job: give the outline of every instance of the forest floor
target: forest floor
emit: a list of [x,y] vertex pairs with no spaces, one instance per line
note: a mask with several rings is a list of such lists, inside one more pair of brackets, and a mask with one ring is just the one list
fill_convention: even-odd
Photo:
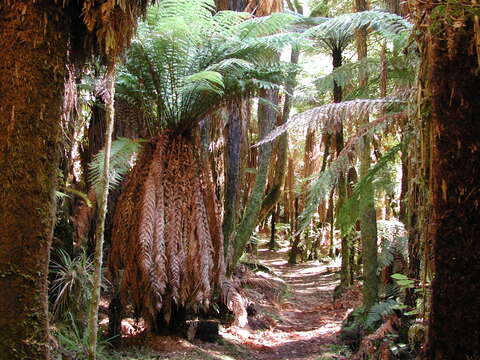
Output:
[[351,310],[361,303],[358,287],[350,290],[334,301],[333,297],[334,289],[339,283],[338,269],[330,263],[312,261],[290,266],[287,261],[287,246],[275,251],[269,251],[264,244],[260,246],[256,260],[260,264],[269,268],[271,272],[255,272],[245,269],[240,278],[246,286],[242,295],[248,299],[255,314],[248,317],[249,325],[243,328],[232,326],[220,326],[220,340],[215,343],[209,343],[198,340],[190,342],[185,339],[173,337],[161,337],[150,335],[143,339],[142,344],[150,350],[146,353],[145,347],[137,352],[119,353],[116,358],[122,359],[164,359],[193,360],[197,359],[216,360],[311,360],[346,359],[348,351],[342,346],[338,344],[337,335],[340,330],[342,322]]

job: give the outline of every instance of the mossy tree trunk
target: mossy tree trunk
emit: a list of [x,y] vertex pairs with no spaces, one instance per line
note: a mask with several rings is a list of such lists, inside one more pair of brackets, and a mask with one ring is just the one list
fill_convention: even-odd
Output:
[[[281,198],[287,172],[288,156],[288,133],[286,132],[277,139],[275,172],[272,187],[266,195],[263,201],[259,217],[259,221],[263,221],[268,214],[273,210],[275,206]],[[276,125],[281,125],[288,121],[292,106],[293,95],[297,81],[295,73],[286,79],[285,93],[285,97],[282,114],[279,123]],[[299,49],[293,48],[291,52],[290,63],[297,65],[299,61],[300,53]],[[303,9],[300,5],[295,9],[290,7],[290,10],[303,14]]]
[[230,103],[227,108],[228,116],[229,117],[225,132],[226,132],[225,167],[224,209],[223,223],[222,228],[224,240],[224,253],[226,259],[233,250],[231,246],[238,217],[238,211],[240,207],[240,189],[242,182],[242,160],[246,147],[243,140],[246,137],[248,117],[243,114],[244,101],[236,103]]
[[[352,283],[352,275],[350,272],[349,259],[350,259],[348,239],[346,234],[341,234],[341,255],[342,259],[341,268],[341,286],[346,287],[350,286]],[[339,175],[337,186],[337,191],[338,197],[336,205],[337,213],[339,212],[346,199],[347,192],[345,175],[342,171]],[[340,122],[337,127],[335,137],[335,151],[337,156],[340,154],[344,147],[343,122]],[[333,66],[334,69],[342,66],[343,57],[341,48],[334,48],[332,52]],[[333,95],[334,104],[342,101],[343,97],[343,89],[334,80]]]
[[94,360],[97,358],[96,354],[98,331],[98,311],[100,300],[100,295],[102,276],[103,250],[105,223],[106,218],[109,181],[110,155],[113,129],[114,123],[115,65],[114,61],[111,61],[108,66],[106,74],[106,88],[108,92],[106,104],[105,154],[104,159],[102,182],[102,187],[99,195],[95,237],[95,251],[93,265],[94,265],[93,286],[89,309],[88,322],[88,360]]
[[64,22],[63,16],[53,12],[49,1],[1,1],[0,6],[0,48],[2,52],[0,59],[0,257],[0,357],[5,360],[49,359],[47,296],[47,280],[49,256],[55,215],[55,189],[59,166],[60,121],[66,64],[68,24]]
[[[243,253],[258,221],[258,219],[266,186],[269,164],[271,158],[272,148],[271,141],[260,146],[257,171],[253,188],[246,206],[245,212],[237,229],[233,246],[233,253],[227,268],[227,273],[231,274]],[[276,118],[276,111],[269,104],[260,103],[258,107],[258,118],[260,131],[259,135],[261,139],[272,130],[274,126]],[[271,102],[275,103],[278,96],[278,91],[274,90],[265,90],[264,97],[268,98]]]
[[480,26],[478,16],[466,9],[478,8],[478,4],[474,1],[447,3],[453,7],[446,7],[447,1],[429,2],[424,6],[419,4],[417,10],[425,14],[426,30],[420,41],[421,61],[427,71],[423,74],[426,87],[426,100],[430,105],[430,111],[422,114],[431,123],[432,155],[430,166],[431,175],[430,192],[433,212],[428,236],[433,246],[434,268],[434,278],[432,282],[432,299],[428,333],[426,358],[431,360],[456,359],[480,359],[480,297],[478,275],[480,271],[480,100],[479,92],[480,86]]
[[[363,308],[368,311],[374,305],[378,298],[377,251],[378,253],[377,238],[377,227],[376,214],[374,200],[374,191],[373,186],[371,183],[367,189],[363,192],[361,202],[367,204],[360,217],[361,241],[363,265],[363,278],[364,278],[362,290],[363,294]],[[371,140],[369,135],[363,137],[363,142],[360,157],[360,178],[364,178],[368,174],[371,163]],[[357,55],[359,60],[367,58],[367,32],[366,27],[358,30],[356,35]],[[356,12],[367,11],[367,4],[365,0],[355,0]],[[360,80],[360,86],[367,86],[368,80],[367,76],[363,76]],[[369,119],[366,116],[362,122],[368,126]]]

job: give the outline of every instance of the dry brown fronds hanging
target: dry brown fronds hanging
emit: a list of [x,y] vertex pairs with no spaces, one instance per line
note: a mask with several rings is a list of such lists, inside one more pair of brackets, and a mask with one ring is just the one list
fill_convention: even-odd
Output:
[[190,139],[166,131],[154,140],[144,145],[142,153],[127,181],[119,202],[115,216],[110,259],[110,268],[113,280],[119,283],[121,297],[125,303],[132,303],[137,311],[152,325],[160,312],[168,324],[172,313],[172,305],[194,311],[208,308],[214,288],[218,288],[222,285],[224,274],[223,251],[223,240],[217,204],[214,194],[212,180],[207,167],[202,166],[194,142]]

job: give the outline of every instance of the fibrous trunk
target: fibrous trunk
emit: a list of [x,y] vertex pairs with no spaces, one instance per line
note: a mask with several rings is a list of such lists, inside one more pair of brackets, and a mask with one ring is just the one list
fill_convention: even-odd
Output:
[[480,271],[480,180],[480,101],[479,97],[480,81],[480,26],[478,17],[472,12],[465,11],[467,7],[478,8],[476,1],[467,1],[463,3],[453,3],[452,8],[446,7],[447,2],[419,4],[417,9],[426,13],[427,31],[421,42],[421,58],[426,72],[422,75],[426,85],[425,101],[430,104],[430,111],[422,114],[432,124],[432,142],[430,194],[433,212],[430,224],[429,239],[433,245],[434,265],[434,278],[432,284],[432,297],[427,346],[427,359],[480,359],[480,324],[478,275]]
[[223,278],[224,271],[223,252],[223,239],[212,182],[207,166],[203,166],[194,141],[190,138],[166,131],[156,139],[145,144],[140,156],[128,179],[118,204],[114,222],[110,265],[115,281],[120,284],[120,294],[124,302],[132,303],[137,311],[145,317],[155,329],[158,314],[169,324],[172,314],[172,309],[182,309],[195,311],[208,308],[214,287],[218,286]]
[[0,61],[0,290],[0,358],[5,359],[49,359],[47,303],[47,281],[49,254],[55,216],[55,187],[59,164],[60,122],[66,63],[68,27],[61,16],[48,10],[56,8],[47,1],[1,1],[0,6],[0,47],[2,51]]

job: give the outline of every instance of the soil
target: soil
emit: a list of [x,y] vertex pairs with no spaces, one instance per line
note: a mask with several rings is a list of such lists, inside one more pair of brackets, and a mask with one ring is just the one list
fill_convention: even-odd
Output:
[[253,272],[246,268],[242,271],[239,279],[245,286],[243,294],[249,303],[249,325],[243,328],[232,326],[220,326],[221,339],[215,343],[209,343],[194,339],[191,343],[183,339],[150,336],[146,339],[146,345],[155,351],[154,359],[215,359],[299,360],[346,359],[343,349],[338,343],[337,338],[342,322],[351,310],[360,304],[360,292],[357,287],[344,293],[340,299],[334,301],[333,296],[334,289],[339,283],[338,269],[331,264],[314,261],[293,265],[288,265],[286,248],[275,252],[260,248],[255,261],[269,268],[271,272]]

